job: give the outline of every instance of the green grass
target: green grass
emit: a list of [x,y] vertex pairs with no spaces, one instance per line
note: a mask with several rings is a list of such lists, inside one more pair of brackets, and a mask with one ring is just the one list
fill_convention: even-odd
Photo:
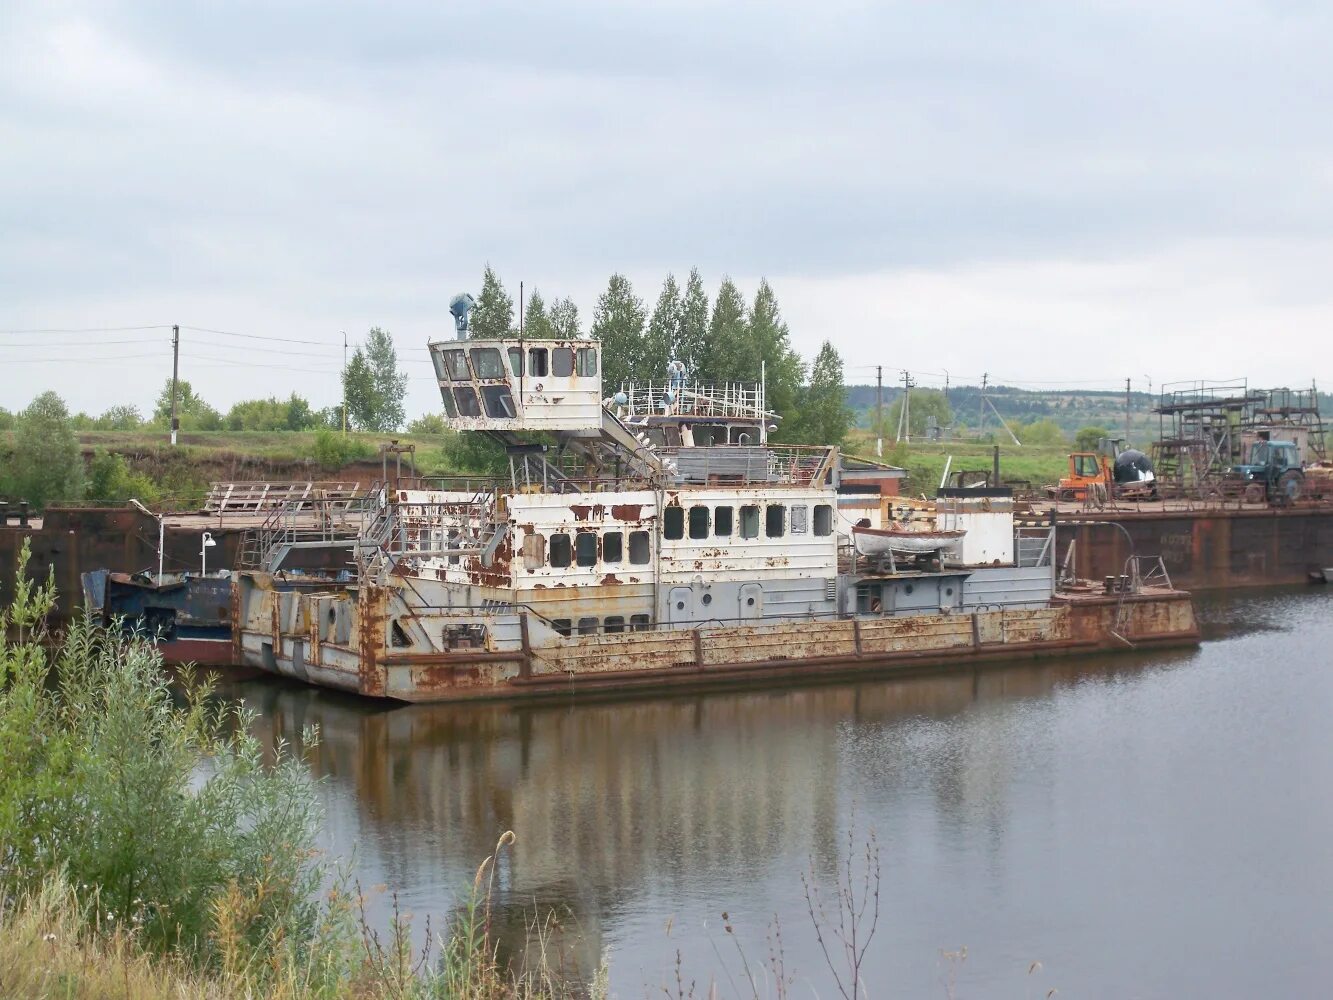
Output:
[[[902,492],[913,495],[933,495],[937,489],[947,463],[952,455],[951,471],[992,469],[993,444],[987,442],[955,441],[936,443],[917,442],[895,445],[886,439],[883,461],[906,469],[909,475]],[[1001,481],[1017,480],[1029,482],[1036,488],[1067,475],[1070,445],[1050,446],[1000,444]],[[848,436],[845,449],[849,454],[874,459],[874,439],[867,430],[855,429]]]

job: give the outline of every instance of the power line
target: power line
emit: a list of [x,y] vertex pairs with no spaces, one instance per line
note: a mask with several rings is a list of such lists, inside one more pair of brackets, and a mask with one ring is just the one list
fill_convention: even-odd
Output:
[[108,332],[124,332],[154,330],[171,330],[171,325],[147,325],[143,326],[106,327],[86,328],[39,328],[17,329],[0,329],[0,335],[55,334],[74,334]]
[[181,329],[204,333],[248,339],[277,342],[303,344],[328,347],[336,347],[341,346],[335,341],[310,340],[279,337],[267,335],[251,334],[213,329],[188,326],[182,325]]
[[35,347],[49,347],[57,346],[62,348],[80,346],[109,346],[139,344],[162,344],[161,338],[136,338],[123,340],[99,340],[65,341],[55,345],[48,341],[29,341],[0,343],[0,350]]

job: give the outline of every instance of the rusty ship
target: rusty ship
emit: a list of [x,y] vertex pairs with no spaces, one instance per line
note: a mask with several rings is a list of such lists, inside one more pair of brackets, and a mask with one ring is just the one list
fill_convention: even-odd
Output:
[[[456,338],[429,344],[447,423],[459,431],[487,435],[505,448],[509,475],[497,480],[387,479],[354,509],[341,505],[335,532],[316,504],[286,503],[241,542],[252,564],[235,573],[231,613],[235,662],[318,685],[399,701],[442,701],[804,679],[873,671],[905,671],[1149,645],[1194,644],[1199,635],[1190,596],[1173,587],[1161,561],[1129,556],[1118,575],[1096,586],[1061,577],[1054,522],[1017,526],[1008,489],[943,490],[935,500],[915,502],[886,495],[869,504],[843,482],[853,476],[838,448],[775,444],[779,415],[768,410],[764,383],[702,384],[673,362],[661,383],[624,385],[604,393],[600,343],[591,340],[468,340],[464,312]],[[283,567],[296,558],[333,550],[351,554],[346,581],[292,588]]]

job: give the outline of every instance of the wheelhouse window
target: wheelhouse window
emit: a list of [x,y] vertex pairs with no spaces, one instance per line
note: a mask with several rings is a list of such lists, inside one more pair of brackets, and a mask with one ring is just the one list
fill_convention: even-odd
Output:
[[772,538],[781,537],[785,534],[786,520],[786,505],[772,504],[767,506],[765,514],[765,536]]
[[546,377],[548,373],[548,352],[546,348],[530,348],[528,354],[528,375],[535,377]]
[[515,377],[521,377],[523,374],[523,352],[521,348],[517,347],[510,347],[507,351],[508,360],[511,373]]
[[544,566],[546,562],[546,541],[543,535],[536,533],[524,536],[522,547],[524,562],[524,568],[529,571],[535,570]]
[[507,384],[482,386],[482,394],[485,404],[487,415],[492,418],[511,419],[516,417],[516,411],[510,389]]
[[814,507],[814,535],[819,536],[827,536],[833,533],[833,509],[831,505],[825,504],[819,504]]
[[695,505],[690,508],[689,515],[689,535],[691,539],[705,539],[709,536],[710,520],[710,508],[705,505]]
[[572,559],[572,545],[569,535],[562,533],[552,534],[549,540],[549,565],[554,568],[566,568],[570,566]]
[[731,538],[732,522],[736,514],[732,507],[715,507],[713,511],[713,534],[720,538]]
[[572,621],[569,619],[554,619],[551,623],[554,630],[559,634],[568,638],[572,633]]
[[790,530],[792,534],[805,534],[808,530],[808,514],[809,508],[805,505],[793,505],[790,509]]
[[434,350],[431,353],[432,360],[439,380],[445,380],[449,378],[442,351]]
[[459,415],[463,417],[473,417],[482,416],[476,393],[472,387],[454,387],[454,395]]
[[581,377],[589,377],[596,376],[598,372],[598,361],[596,348],[585,347],[577,349],[575,371]]
[[458,412],[457,407],[454,400],[452,388],[442,386],[441,390],[442,404],[447,416],[451,417],[458,417]]
[[579,567],[593,567],[597,561],[597,536],[594,531],[580,532],[575,538],[575,550],[576,562]]
[[553,377],[568,377],[573,374],[574,366],[574,353],[572,349],[566,348],[556,348],[552,350],[551,361],[551,371]]
[[666,507],[663,512],[663,537],[668,540],[678,540],[684,538],[684,510],[680,507]]
[[464,350],[460,349],[447,349],[442,352],[445,365],[450,378],[455,381],[470,381],[471,375]]
[[620,564],[623,560],[623,533],[619,531],[608,531],[602,537],[602,562],[609,564]]
[[749,539],[757,538],[759,534],[759,507],[755,505],[747,505],[740,508],[740,538]]
[[470,349],[472,365],[478,379],[496,379],[505,378],[504,368],[499,349],[492,347],[480,347]]
[[649,533],[641,530],[631,532],[629,536],[629,549],[630,563],[634,565],[648,565],[651,560],[651,543]]

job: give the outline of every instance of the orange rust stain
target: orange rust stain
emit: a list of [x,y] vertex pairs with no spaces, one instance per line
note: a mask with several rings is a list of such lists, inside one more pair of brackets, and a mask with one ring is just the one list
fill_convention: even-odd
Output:
[[616,585],[622,583],[613,573],[609,573],[602,579],[601,583],[604,585]]
[[616,519],[622,521],[637,521],[641,519],[643,505],[639,504],[618,504],[611,507],[612,516]]

